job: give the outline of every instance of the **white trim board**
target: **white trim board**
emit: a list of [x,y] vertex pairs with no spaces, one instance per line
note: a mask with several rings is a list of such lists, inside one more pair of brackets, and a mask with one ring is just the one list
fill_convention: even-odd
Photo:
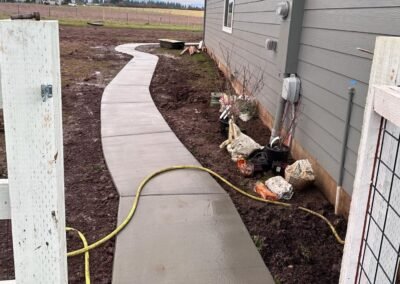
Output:
[[400,87],[394,86],[373,86],[373,91],[372,89],[374,100],[374,111],[394,124],[400,127]]
[[227,1],[229,3],[230,0],[224,0],[223,12],[222,23],[222,31],[227,33],[232,34],[233,29],[234,17],[235,4],[235,0],[232,0],[233,2],[231,21],[231,27],[225,26],[225,21],[226,13],[225,15]]

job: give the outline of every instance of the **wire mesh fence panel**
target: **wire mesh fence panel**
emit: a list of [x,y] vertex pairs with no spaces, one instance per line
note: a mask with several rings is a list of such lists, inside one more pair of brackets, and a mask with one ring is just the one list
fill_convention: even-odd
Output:
[[385,119],[382,118],[378,143],[378,153],[375,159],[374,173],[371,185],[371,195],[366,218],[365,232],[362,240],[357,283],[400,283],[398,276],[400,252],[400,156],[399,152],[400,148],[400,128]]

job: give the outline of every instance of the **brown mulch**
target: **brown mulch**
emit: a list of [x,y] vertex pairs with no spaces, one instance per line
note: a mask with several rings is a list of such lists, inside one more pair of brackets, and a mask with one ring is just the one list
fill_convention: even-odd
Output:
[[[118,196],[103,158],[100,134],[100,105],[102,93],[105,86],[129,60],[128,56],[120,54],[114,51],[115,46],[125,43],[134,42],[155,42],[159,38],[174,38],[189,41],[197,41],[202,37],[200,32],[155,30],[117,29],[90,27],[83,28],[61,26],[60,31],[60,37],[63,107],[63,117],[65,173],[66,224],[84,232],[90,243],[104,236],[114,228],[117,220]],[[110,241],[104,245],[92,251],[90,258],[92,283],[111,283],[114,248],[114,241]],[[10,221],[0,221],[0,280],[14,279],[11,231]],[[68,258],[69,283],[84,283],[83,256]],[[4,140],[4,130],[0,126],[0,178],[7,177]],[[68,251],[82,246],[77,236],[68,233]],[[0,125],[2,125],[2,116],[0,116]],[[95,75],[97,70],[102,75]]]
[[[251,193],[255,180],[266,177],[243,178],[225,150],[219,148],[220,143],[227,138],[221,134],[218,120],[219,112],[218,108],[210,107],[210,92],[224,91],[225,79],[212,60],[205,53],[192,56],[185,55],[180,57],[178,51],[168,51],[163,49],[147,47],[143,49],[161,56],[151,86],[151,93],[158,108],[168,123],[182,142],[203,165],[217,172],[235,184]],[[235,192],[223,184],[223,186],[230,195],[241,217],[253,239],[257,240],[256,244],[262,257],[277,283],[338,283],[343,246],[337,243],[328,227],[323,221],[303,212],[287,209],[253,201]],[[346,227],[346,221],[334,215],[333,207],[324,197],[317,188],[311,187],[301,192],[297,192],[290,202],[310,208],[322,214],[334,223],[341,236],[345,237]],[[265,145],[269,139],[270,132],[257,118],[245,123],[241,123],[240,127],[249,135],[261,144]]]

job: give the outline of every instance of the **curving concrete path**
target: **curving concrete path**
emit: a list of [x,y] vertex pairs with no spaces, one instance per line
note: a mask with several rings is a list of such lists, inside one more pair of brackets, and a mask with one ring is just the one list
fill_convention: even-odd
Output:
[[[138,209],[133,220],[117,238],[113,272],[113,284],[137,283],[147,284],[170,283],[238,283],[249,284],[274,283],[270,273],[263,262],[229,196],[208,174],[189,170],[184,170],[161,175],[150,182],[142,193]],[[101,130],[104,155],[113,180],[120,195],[118,222],[122,222],[131,207],[137,186],[144,177],[156,170],[173,165],[191,164],[199,166],[198,162],[176,137],[156,108],[149,93],[149,86],[158,60],[156,56],[134,50],[139,44],[127,44],[116,47],[117,51],[135,56],[120,72],[104,90],[101,109]]]

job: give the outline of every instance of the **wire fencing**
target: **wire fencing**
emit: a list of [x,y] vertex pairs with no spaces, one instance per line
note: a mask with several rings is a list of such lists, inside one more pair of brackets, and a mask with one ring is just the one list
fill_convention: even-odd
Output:
[[364,237],[362,243],[362,252],[359,261],[358,279],[357,283],[370,283],[395,284],[399,283],[398,274],[400,255],[400,240],[399,236],[400,218],[400,157],[399,153],[400,147],[400,129],[384,119],[382,119],[382,126],[380,130],[379,149],[379,153],[375,158],[375,165],[373,181],[371,185],[372,196],[370,205],[367,212],[367,220]]

